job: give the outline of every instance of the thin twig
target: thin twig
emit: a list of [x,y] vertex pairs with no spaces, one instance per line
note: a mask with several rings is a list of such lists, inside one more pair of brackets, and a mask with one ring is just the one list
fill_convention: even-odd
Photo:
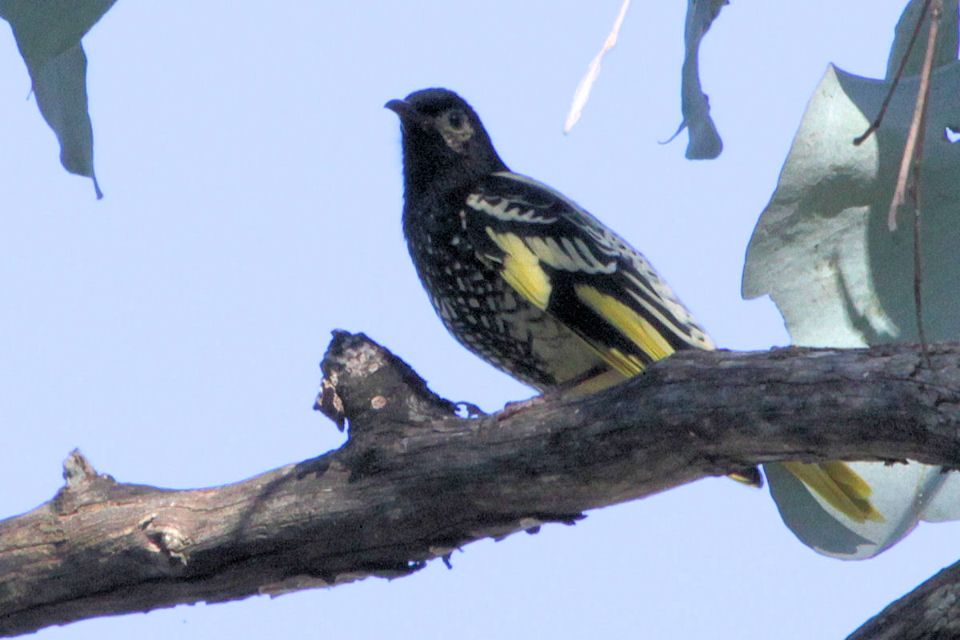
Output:
[[942,8],[942,0],[932,0],[934,9],[929,29],[928,44],[924,59],[913,116],[904,149],[895,189],[888,213],[888,226],[891,232],[897,229],[896,214],[900,207],[907,204],[908,178],[911,183],[911,195],[915,196],[919,174],[919,165],[922,158],[923,143],[922,138],[925,131],[926,117],[935,45]]
[[[914,293],[918,334],[922,361],[928,369],[930,364],[924,329],[922,307],[922,265],[920,225],[921,207],[920,173],[923,154],[923,139],[926,129],[930,88],[934,54],[939,24],[942,16],[943,0],[933,0],[928,40],[921,74],[916,107],[907,143],[908,148],[913,143],[912,153],[908,156],[906,147],[900,174],[908,173],[909,184],[904,180],[905,193],[900,195],[905,198],[908,192],[914,208]],[[896,225],[895,214],[901,203],[897,201],[896,192],[890,207],[888,223],[892,231]],[[898,178],[897,193],[901,186]],[[905,172],[904,165],[908,168]]]
[[864,133],[853,140],[853,144],[858,146],[864,142],[868,137],[878,129],[881,124],[886,111],[896,90],[917,39],[928,10],[931,5],[932,0],[926,0],[921,10],[921,12],[897,71],[894,76],[890,87],[877,116]]

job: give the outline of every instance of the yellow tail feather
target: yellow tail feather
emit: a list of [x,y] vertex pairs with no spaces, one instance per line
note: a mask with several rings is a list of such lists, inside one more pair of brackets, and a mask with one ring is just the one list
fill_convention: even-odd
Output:
[[793,462],[783,462],[783,466],[836,509],[857,523],[862,523],[868,520],[875,522],[885,522],[885,518],[875,509],[868,499],[872,492],[868,484],[844,462],[831,461],[820,464],[813,464]]
[[853,498],[865,499],[869,498],[872,493],[871,487],[855,472],[845,463],[839,461],[828,461],[819,465],[837,484],[844,488],[846,493]]

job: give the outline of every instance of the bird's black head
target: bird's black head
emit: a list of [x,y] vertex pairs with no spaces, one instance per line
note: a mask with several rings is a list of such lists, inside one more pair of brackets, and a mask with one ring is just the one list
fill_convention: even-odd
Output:
[[478,179],[493,172],[507,169],[497,154],[479,118],[470,106],[454,92],[445,89],[433,88],[412,93],[403,100],[391,100],[384,105],[400,117],[402,127],[406,200],[416,200],[430,193],[445,193],[472,185]]

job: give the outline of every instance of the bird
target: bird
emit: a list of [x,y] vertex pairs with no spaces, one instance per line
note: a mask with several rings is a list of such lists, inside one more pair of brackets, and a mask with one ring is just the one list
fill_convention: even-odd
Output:
[[[713,341],[644,256],[585,209],[547,185],[511,170],[501,159],[475,110],[453,90],[429,87],[383,105],[400,117],[404,184],[403,231],[415,269],[436,313],[452,336],[475,355],[540,392],[565,391],[590,394],[640,374],[649,364],[685,349],[715,350]],[[787,468],[842,512],[859,522],[881,517],[869,502],[870,487],[842,462],[825,464],[788,463]],[[751,468],[730,475],[736,479],[760,486],[759,470]]]

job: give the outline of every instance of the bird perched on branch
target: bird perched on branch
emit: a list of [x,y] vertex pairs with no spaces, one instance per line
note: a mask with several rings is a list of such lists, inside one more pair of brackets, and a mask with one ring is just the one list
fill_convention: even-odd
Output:
[[[470,351],[517,379],[542,391],[561,389],[590,393],[639,374],[647,365],[683,348],[713,349],[715,345],[642,254],[573,201],[538,181],[510,171],[500,158],[476,113],[460,96],[445,89],[425,89],[385,104],[401,118],[405,192],[403,229],[415,267],[433,305],[449,332]],[[860,521],[877,515],[866,499],[870,488],[853,473],[793,464],[789,468],[833,504]],[[760,483],[756,468],[734,476],[750,483]]]

